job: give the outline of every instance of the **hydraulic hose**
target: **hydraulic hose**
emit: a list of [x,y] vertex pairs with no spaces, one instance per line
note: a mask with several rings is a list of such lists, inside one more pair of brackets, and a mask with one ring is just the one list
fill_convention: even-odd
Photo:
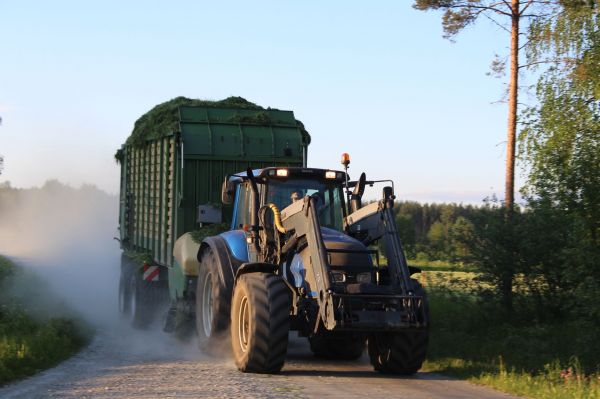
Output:
[[281,214],[278,208],[275,204],[271,203],[270,202],[267,206],[271,209],[274,215],[274,222],[275,226],[277,229],[281,234],[285,234],[286,230],[282,224],[281,218]]

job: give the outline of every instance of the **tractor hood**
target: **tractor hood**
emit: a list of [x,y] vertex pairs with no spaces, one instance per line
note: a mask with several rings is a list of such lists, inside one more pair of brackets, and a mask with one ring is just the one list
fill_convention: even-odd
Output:
[[369,270],[373,267],[373,261],[371,255],[367,252],[368,248],[359,241],[339,231],[322,227],[321,230],[324,243],[327,250],[339,250],[345,252],[329,252],[329,261],[332,269],[342,268],[348,270],[356,269],[356,271]]
[[[336,230],[322,227],[322,235],[325,246],[328,250],[338,250],[357,251],[358,253],[331,253],[330,260],[332,267],[340,266],[361,267],[372,267],[371,255],[358,252],[367,250],[365,246],[357,240]],[[249,259],[245,233],[240,230],[235,230],[220,234],[225,240],[232,255],[241,262],[247,262]]]
[[327,248],[329,249],[329,245],[335,246],[343,244],[357,248],[359,247],[363,249],[367,248],[359,241],[343,233],[333,229],[324,227],[321,227],[321,229],[323,240]]

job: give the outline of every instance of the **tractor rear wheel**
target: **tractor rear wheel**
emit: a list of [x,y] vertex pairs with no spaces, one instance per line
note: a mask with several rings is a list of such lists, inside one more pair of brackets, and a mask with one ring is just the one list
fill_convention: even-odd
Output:
[[365,349],[366,339],[365,335],[353,334],[342,334],[330,335],[319,334],[309,338],[310,347],[313,354],[317,357],[329,359],[350,360],[355,360],[361,357]]
[[[416,373],[421,367],[426,355],[429,336],[428,329],[417,331],[406,331],[374,333],[369,335],[368,340],[368,351],[371,363],[375,370],[385,373],[410,375]],[[424,297],[424,316],[428,326],[429,313],[428,303],[425,291],[419,283],[415,280],[411,279],[415,295]]]
[[240,276],[234,290],[231,313],[231,340],[235,363],[240,371],[250,373],[274,374],[280,372],[283,366],[287,352],[289,327],[290,298],[289,289],[281,278],[272,274],[264,273],[251,273]]
[[196,296],[196,328],[198,339],[199,348],[205,351],[217,350],[217,346],[222,346],[224,337],[227,337],[226,333],[230,322],[231,290],[222,283],[219,276],[219,265],[215,253],[211,248],[207,248],[202,254],[197,283]]

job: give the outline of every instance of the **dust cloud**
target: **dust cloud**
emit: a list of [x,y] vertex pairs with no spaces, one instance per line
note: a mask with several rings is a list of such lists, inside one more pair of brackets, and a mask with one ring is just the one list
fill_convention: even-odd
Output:
[[[26,189],[16,189],[0,183],[0,255],[7,256],[21,266],[24,271],[11,280],[10,295],[26,306],[30,314],[41,317],[65,316],[83,320],[95,330],[96,339],[116,352],[147,360],[173,358],[190,360],[204,358],[193,338],[183,341],[163,332],[164,317],[159,317],[152,329],[147,331],[134,330],[128,321],[121,319],[118,310],[118,291],[121,251],[117,242],[119,202],[118,196],[108,194],[91,185],[74,188],[52,179],[40,188]],[[222,362],[227,356],[218,356]]]
[[0,187],[0,254],[11,258],[25,269],[25,273],[18,275],[11,284],[10,290],[33,311],[51,316],[74,312],[94,326],[114,325],[117,320],[117,294],[120,269],[120,251],[118,242],[113,239],[118,233],[118,197],[104,192],[91,185],[73,188],[52,179],[41,188],[25,189],[14,189],[7,185]]

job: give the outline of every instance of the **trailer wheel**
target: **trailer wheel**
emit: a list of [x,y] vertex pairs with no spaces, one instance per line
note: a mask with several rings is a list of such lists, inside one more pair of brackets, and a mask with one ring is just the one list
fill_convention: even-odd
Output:
[[235,286],[232,304],[231,319],[231,336],[234,358],[236,365],[240,371],[248,373],[256,373],[271,374],[280,372],[283,366],[287,352],[289,327],[290,297],[289,289],[280,277],[265,273],[250,273],[241,276]]
[[311,350],[316,357],[329,359],[350,360],[355,360],[360,358],[365,350],[366,342],[366,338],[364,335],[354,334],[338,334],[334,336],[326,336],[319,334],[309,338],[309,341]]
[[[428,329],[418,331],[409,331],[374,333],[369,335],[368,340],[368,351],[371,363],[375,370],[385,373],[410,375],[416,373],[421,367],[426,355],[429,336]],[[428,320],[429,316],[428,302],[425,291],[419,283],[415,280],[411,278],[414,294],[425,297],[425,319]]]
[[152,323],[152,313],[148,301],[148,290],[139,273],[132,273],[130,279],[129,290],[131,294],[129,299],[128,308],[126,314],[130,315],[133,327],[141,329],[147,328]]
[[165,288],[156,283],[148,282],[143,280],[140,273],[135,272],[131,274],[129,286],[129,294],[128,306],[125,314],[131,318],[132,326],[139,329],[147,329],[154,321],[162,306],[165,302]]
[[131,296],[130,284],[129,283],[129,278],[122,271],[119,282],[118,301],[119,313],[124,317],[129,316]]
[[219,275],[219,265],[214,252],[211,248],[207,248],[202,254],[197,283],[196,296],[196,328],[198,339],[200,349],[207,351],[216,349],[214,344],[222,344],[223,338],[229,326],[230,320],[231,294],[231,289],[225,286],[221,281]]
[[119,312],[123,318],[128,320],[132,317],[130,313],[131,307],[131,299],[132,295],[131,284],[131,278],[136,266],[129,257],[122,253],[121,258],[120,277],[118,291],[118,304]]

